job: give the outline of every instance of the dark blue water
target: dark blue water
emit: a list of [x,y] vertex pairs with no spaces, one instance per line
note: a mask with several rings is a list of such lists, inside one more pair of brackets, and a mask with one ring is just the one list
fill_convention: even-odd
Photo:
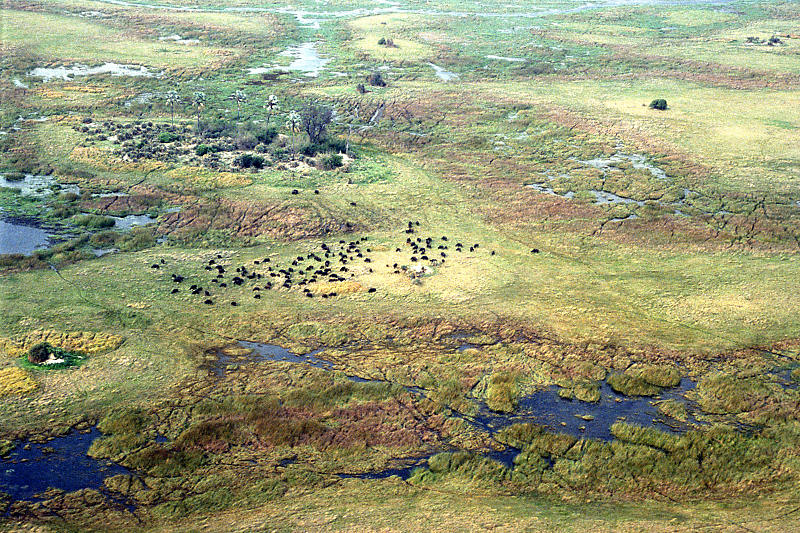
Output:
[[339,477],[344,478],[371,479],[383,479],[394,476],[398,476],[402,479],[406,480],[412,475],[413,471],[419,468],[427,468],[428,459],[435,454],[430,454],[425,456],[416,458],[409,458],[399,459],[397,465],[381,471],[355,474],[339,474]]
[[[420,468],[425,469],[428,465],[428,461],[432,456],[442,452],[442,450],[438,450],[424,456],[398,459],[396,464],[390,468],[381,471],[353,474],[340,474],[339,477],[344,478],[373,479],[383,479],[394,476],[398,476],[402,479],[406,480],[412,475],[414,471]],[[482,455],[487,458],[495,461],[512,470],[514,466],[513,461],[520,451],[519,449],[508,447],[503,450],[495,451],[491,451]]]
[[0,254],[19,254],[28,255],[38,249],[46,248],[49,244],[49,233],[43,229],[36,227],[8,221],[0,220]]
[[[100,436],[100,432],[94,427],[89,433],[74,431],[45,443],[21,443],[5,457],[0,460],[0,491],[8,493],[14,500],[36,500],[35,495],[51,488],[59,489],[69,492],[87,488],[98,489],[102,487],[104,479],[110,476],[131,473],[127,469],[110,461],[93,459],[86,455],[92,441]],[[23,449],[28,444],[30,449]]]
[[[239,345],[245,348],[252,350],[253,353],[246,356],[244,360],[239,357],[234,357],[228,356],[221,352],[218,354],[218,358],[212,369],[215,374],[220,377],[224,375],[229,365],[235,365],[241,363],[267,361],[281,361],[305,364],[328,371],[334,371],[334,364],[330,362],[316,357],[323,349],[315,350],[305,354],[298,354],[291,352],[285,348],[277,345],[245,341],[239,341]],[[362,378],[353,378],[354,382]]]
[[[521,398],[514,413],[498,413],[490,410],[484,403],[480,403],[479,411],[471,420],[492,434],[510,425],[522,423],[531,423],[543,426],[555,432],[567,433],[577,437],[607,440],[613,439],[610,429],[615,422],[622,421],[631,424],[673,432],[685,431],[697,422],[691,415],[693,407],[685,401],[684,394],[696,385],[690,379],[684,378],[679,386],[665,391],[654,397],[629,397],[616,393],[605,381],[601,385],[601,400],[593,403],[565,399],[558,396],[558,386],[553,386]],[[682,423],[660,414],[654,404],[658,400],[674,399],[683,402],[690,414],[689,419],[690,424]],[[595,418],[590,421],[579,417],[587,415]]]
[[[561,398],[558,394],[559,387],[553,386],[519,399],[516,410],[512,413],[501,413],[493,411],[481,400],[471,399],[478,408],[475,416],[454,412],[453,415],[492,435],[505,428],[515,424],[531,423],[543,426],[552,431],[569,434],[579,438],[591,438],[609,441],[613,439],[610,429],[613,424],[620,421],[645,427],[652,427],[671,432],[683,432],[700,423],[692,416],[697,407],[685,399],[684,394],[695,387],[695,383],[685,377],[677,387],[665,390],[655,397],[627,397],[616,392],[605,382],[600,383],[601,400],[593,403]],[[280,346],[239,340],[240,345],[253,351],[246,361],[283,361],[305,364],[328,371],[334,370],[334,363],[316,357],[323,350],[317,350],[304,354],[293,353]],[[428,459],[439,450],[426,456],[400,459],[390,468],[376,472],[339,475],[344,478],[381,479],[393,476],[408,479],[416,468],[426,468]],[[670,399],[678,400],[687,407],[688,421],[683,423],[660,414],[654,403]],[[502,450],[487,452],[485,456],[512,469],[518,449],[507,447]],[[215,373],[223,376],[226,366],[239,360],[221,354]],[[346,376],[352,381],[359,383],[382,383],[383,381],[366,379],[356,376]],[[405,390],[422,397],[426,397],[426,390],[406,385]],[[594,417],[589,420],[580,417]],[[466,348],[474,345],[461,345]]]

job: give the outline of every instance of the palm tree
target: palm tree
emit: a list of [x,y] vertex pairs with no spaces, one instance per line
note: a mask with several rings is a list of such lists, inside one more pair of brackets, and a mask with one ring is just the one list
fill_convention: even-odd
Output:
[[287,129],[290,131],[292,139],[292,151],[295,152],[295,135],[301,131],[302,124],[302,120],[300,116],[296,111],[292,111],[289,115],[286,124]]
[[171,111],[171,125],[174,126],[174,105],[180,102],[180,97],[176,91],[170,90],[165,94],[164,98],[167,103],[170,107]]
[[204,92],[200,91],[194,91],[192,99],[193,103],[196,109],[197,121],[197,132],[199,135],[200,129],[200,117],[202,108],[205,106],[206,100],[206,96]]
[[279,109],[279,105],[277,96],[273,94],[270,94],[264,106],[267,111],[267,119],[266,123],[267,127],[269,127],[271,115]]
[[235,101],[237,105],[237,123],[240,119],[240,110],[241,104],[247,102],[247,97],[245,92],[241,90],[237,90],[231,95],[231,99]]

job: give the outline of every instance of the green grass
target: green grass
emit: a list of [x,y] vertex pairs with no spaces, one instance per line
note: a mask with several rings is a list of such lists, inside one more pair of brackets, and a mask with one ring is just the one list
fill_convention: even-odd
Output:
[[4,27],[3,40],[6,45],[12,44],[44,57],[46,61],[102,63],[109,61],[142,65],[158,68],[206,67],[210,64],[225,62],[225,56],[234,51],[202,45],[187,46],[167,41],[159,41],[155,38],[147,39],[135,34],[129,35],[98,23],[76,17],[3,9]]
[[[121,476],[105,483],[108,489],[139,504],[141,525],[119,510],[88,516],[84,500],[67,495],[61,505],[70,527],[103,529],[111,516],[122,530],[195,531],[200,515],[210,530],[380,530],[597,530],[790,529],[796,516],[797,391],[771,368],[793,369],[800,321],[800,263],[796,262],[800,92],[794,89],[796,38],[774,48],[744,46],[746,36],[793,31],[794,5],[742,2],[733,14],[702,6],[625,6],[531,18],[481,16],[488,10],[514,13],[531,7],[442,0],[433,7],[479,15],[409,14],[325,18],[319,29],[298,26],[291,14],[223,12],[218,5],[196,13],[72,0],[52,0],[36,11],[5,8],[3,44],[13,68],[0,82],[4,105],[0,165],[43,172],[80,185],[84,196],[41,201],[0,190],[2,210],[98,229],[110,222],[91,192],[126,191],[111,212],[182,210],[160,217],[158,231],[175,231],[161,244],[149,230],[87,234],[30,258],[2,258],[0,336],[14,339],[36,330],[115,332],[126,340],[118,349],[88,358],[79,368],[30,373],[37,390],[3,399],[1,438],[61,432],[99,420],[102,436],[89,451],[134,468],[147,484]],[[244,120],[263,119],[266,96],[277,93],[281,108],[271,121],[285,133],[286,114],[313,98],[341,108],[358,103],[363,122],[385,101],[385,118],[350,139],[356,159],[337,170],[272,166],[256,172],[221,174],[183,156],[133,163],[81,151],[87,135],[72,128],[88,115],[94,122],[172,121],[163,100],[135,103],[135,96],[174,89],[186,99],[197,89],[208,94],[202,120],[223,119],[236,131],[230,93],[245,89]],[[676,434],[616,423],[611,442],[585,440],[530,424],[514,425],[490,437],[452,414],[474,415],[478,398],[498,412],[512,412],[519,397],[555,383],[562,398],[597,403],[605,377],[623,395],[655,395],[689,377],[698,384],[683,400],[654,401],[659,412],[677,421],[702,420],[698,431]],[[367,236],[372,264],[352,263],[354,285],[334,298],[307,298],[298,290],[215,289],[211,307],[187,291],[190,283],[211,287],[205,266],[212,257],[233,266],[267,258],[281,267],[327,243]],[[16,88],[11,80],[35,64],[138,63],[166,72],[163,78],[84,80]],[[246,66],[273,62],[284,46],[314,40],[331,62],[318,80],[245,76]],[[405,246],[407,221],[419,221],[415,236],[449,237],[448,260],[414,282],[390,265],[411,265]],[[320,346],[335,372],[278,361],[257,361],[233,342],[238,339],[273,342],[300,354]],[[373,472],[434,453],[409,481],[341,478],[337,474]],[[580,162],[619,153],[640,155],[667,174],[664,180],[623,160],[605,173]],[[389,86],[360,95],[354,86],[384,63]],[[513,471],[482,455],[505,444],[521,449]],[[311,11],[377,7],[373,2],[334,0],[323,6],[304,0],[297,7]],[[603,189],[643,204],[596,205],[592,191]],[[458,82],[436,80],[428,60],[460,74]],[[171,32],[201,39],[195,46],[157,40]],[[21,121],[21,132],[10,130],[18,115],[50,114],[46,122]],[[193,108],[176,106],[176,124],[194,124]],[[575,196],[567,200],[523,186],[532,182]],[[122,252],[93,259],[88,245],[120,248]],[[222,377],[211,371],[220,352],[231,360]],[[190,213],[197,227],[164,222]],[[571,9],[575,3],[556,0],[535,7]],[[646,107],[656,97],[668,100],[663,113]],[[237,5],[279,8],[285,4],[246,1]],[[73,13],[100,10],[109,16],[85,19]],[[0,360],[0,367],[16,366],[19,354]],[[432,9],[426,1],[409,0],[409,8]],[[94,145],[110,151],[118,147],[108,138]],[[379,38],[393,38],[396,49],[377,45]],[[347,127],[332,125],[332,135],[343,138]],[[488,55],[525,58],[508,63]],[[348,376],[380,380],[355,383]]]

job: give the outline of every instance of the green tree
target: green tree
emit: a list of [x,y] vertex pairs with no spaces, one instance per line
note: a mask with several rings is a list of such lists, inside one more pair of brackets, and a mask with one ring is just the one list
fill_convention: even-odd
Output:
[[277,96],[273,94],[270,94],[264,106],[267,111],[267,117],[266,124],[269,128],[271,117],[279,108],[279,104]]
[[315,103],[308,105],[303,109],[301,119],[303,128],[309,136],[309,142],[312,144],[317,144],[325,138],[328,126],[331,122],[333,118],[333,110],[329,107]]
[[199,134],[200,128],[200,118],[202,109],[205,107],[206,101],[206,96],[204,92],[200,91],[194,91],[192,99],[195,108],[197,120],[197,131]]
[[176,91],[170,90],[165,94],[164,98],[166,102],[170,107],[171,113],[171,125],[174,126],[174,106],[180,102],[180,97]]
[[241,90],[237,90],[232,94],[230,98],[236,102],[237,106],[237,123],[240,119],[240,115],[241,105],[247,101],[247,96],[245,92]]
[[292,111],[289,115],[286,124],[286,128],[290,131],[291,135],[292,143],[292,151],[295,152],[295,138],[296,134],[300,132],[303,124],[302,120],[300,116],[296,111]]

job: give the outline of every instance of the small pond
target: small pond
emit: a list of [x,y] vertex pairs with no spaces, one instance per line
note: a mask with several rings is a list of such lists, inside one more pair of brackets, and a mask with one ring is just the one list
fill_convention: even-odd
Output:
[[113,76],[146,77],[152,77],[157,75],[146,67],[138,65],[131,65],[108,62],[101,65],[90,67],[83,64],[77,64],[70,66],[48,67],[38,67],[29,72],[27,76],[41,78],[46,82],[54,80],[70,81],[79,76],[83,76],[109,74]]
[[526,60],[525,58],[509,57],[494,55],[487,55],[486,58],[496,60],[508,62],[525,62]]
[[40,197],[48,196],[54,193],[54,185],[58,193],[69,192],[79,194],[81,189],[76,185],[66,185],[58,184],[54,177],[26,174],[22,180],[8,180],[4,175],[0,175],[0,187],[7,188],[18,189],[23,196]]
[[588,160],[577,160],[578,162],[606,172],[615,168],[617,164],[625,162],[630,162],[631,166],[636,169],[646,170],[654,177],[661,180],[668,180],[666,173],[661,169],[648,162],[646,156],[639,154],[629,154],[617,153],[607,158],[596,158]]
[[141,226],[153,223],[157,220],[149,215],[128,215],[124,217],[110,217],[115,219],[115,224],[114,229],[120,231],[127,231],[131,229],[135,226]]
[[451,72],[439,66],[432,63],[426,63],[433,68],[435,72],[437,77],[446,82],[448,82],[459,78],[459,74]]
[[0,254],[18,254],[29,255],[33,252],[38,249],[46,248],[49,244],[49,240],[50,234],[45,230],[41,228],[14,221],[0,219]]
[[131,474],[128,470],[121,466],[108,461],[95,460],[86,454],[93,440],[100,436],[100,432],[95,428],[85,433],[74,431],[45,443],[22,442],[5,457],[1,459],[0,490],[7,493],[15,500],[34,500],[36,495],[50,488],[55,488],[69,492],[88,488],[97,489],[101,487],[106,477],[121,474]]
[[285,71],[300,72],[309,77],[318,77],[330,59],[320,57],[316,42],[308,42],[292,46],[278,55],[294,59],[287,66],[280,66],[249,68],[247,73],[254,74],[258,74],[275,71]]

